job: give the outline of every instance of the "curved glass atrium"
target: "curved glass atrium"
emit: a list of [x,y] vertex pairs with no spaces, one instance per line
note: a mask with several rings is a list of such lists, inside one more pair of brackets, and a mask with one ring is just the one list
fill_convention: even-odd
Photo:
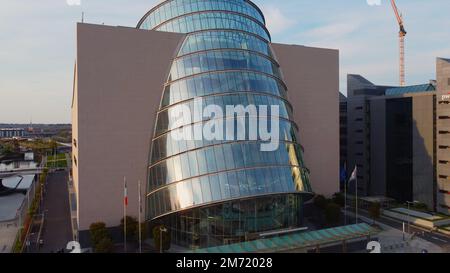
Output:
[[[293,120],[293,109],[287,99],[287,89],[280,72],[280,68],[270,49],[270,34],[266,28],[263,14],[252,2],[244,0],[172,0],[163,2],[146,14],[139,23],[138,28],[170,32],[187,33],[186,37],[172,64],[162,96],[150,153],[146,211],[147,220],[164,223],[171,231],[172,243],[188,247],[207,247],[246,240],[249,235],[269,231],[299,227],[301,223],[303,202],[310,198],[312,190],[309,183],[309,175],[302,158],[302,147],[299,143],[297,126]],[[232,124],[238,124],[234,119],[244,118],[245,138],[201,139],[175,136],[201,131],[206,124],[220,117],[202,117],[203,109],[213,105],[223,108],[239,105],[245,107],[267,105],[269,109],[266,124],[277,118],[278,123],[268,125],[273,132],[274,126],[279,127],[277,137],[279,144],[274,151],[262,151],[261,146],[267,139],[259,132],[252,138],[246,138],[252,134],[251,113],[223,114],[224,124],[230,120]],[[184,109],[191,110],[181,120],[174,118]],[[279,111],[273,111],[270,106],[278,106]],[[200,105],[195,106],[201,97]]]

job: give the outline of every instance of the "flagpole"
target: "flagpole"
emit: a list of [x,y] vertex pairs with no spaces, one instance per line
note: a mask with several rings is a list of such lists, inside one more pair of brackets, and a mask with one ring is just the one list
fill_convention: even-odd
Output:
[[127,230],[127,222],[126,218],[127,212],[127,191],[126,178],[124,175],[124,201],[123,199],[124,205],[124,250],[126,254],[127,252],[127,234],[126,236]]
[[345,199],[344,204],[345,202],[344,207],[344,222],[346,226],[347,222],[347,178],[345,178],[344,183],[344,201]]
[[139,179],[138,184],[138,190],[139,198],[138,196],[139,204],[138,220],[139,244],[139,253],[142,253],[142,238],[141,221],[141,215],[142,211],[141,198],[141,182]]
[[356,224],[358,224],[358,179],[356,175]]

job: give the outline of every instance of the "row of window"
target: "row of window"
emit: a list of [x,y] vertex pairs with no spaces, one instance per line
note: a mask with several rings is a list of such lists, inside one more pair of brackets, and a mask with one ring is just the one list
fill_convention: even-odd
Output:
[[[240,105],[247,109],[252,109],[257,111],[253,117],[279,117],[289,119],[292,115],[292,108],[286,101],[276,97],[271,96],[246,93],[239,94],[235,94],[205,97],[197,103],[194,99],[187,102],[175,105],[160,112],[157,117],[156,134],[157,136],[170,130],[176,129],[193,123],[208,120],[212,118],[220,119],[225,118],[232,118],[235,116],[245,116],[247,113],[229,113],[230,116],[227,115],[227,107],[229,106],[234,108]],[[218,106],[222,112],[222,117],[215,117],[203,116],[204,111],[209,105]],[[267,110],[267,116],[260,116],[260,110],[264,106]],[[279,113],[272,113],[272,106],[278,107]]]
[[261,151],[260,143],[254,142],[244,142],[240,143],[234,143],[212,146],[184,153],[167,159],[150,168],[149,175],[149,189],[151,190],[179,181],[202,175],[236,169],[264,166],[284,165],[303,166],[301,154],[301,149],[298,144],[286,143],[280,143],[278,150],[271,152],[265,152]]
[[207,31],[205,32],[199,32],[188,35],[181,49],[177,55],[180,56],[195,52],[216,49],[222,49],[226,48],[233,49],[241,49],[255,51],[273,58],[271,50],[267,42],[257,37],[244,32],[232,31]]
[[163,22],[182,15],[185,14],[202,11],[218,10],[227,11],[231,11],[245,14],[258,20],[262,23],[264,23],[262,16],[255,8],[246,2],[241,0],[226,0],[228,1],[220,0],[173,0],[155,9],[145,20],[140,28],[147,29],[151,29]]
[[179,58],[174,61],[170,73],[170,80],[174,80],[196,74],[213,71],[234,70],[251,70],[273,75],[279,78],[281,78],[278,65],[273,62],[269,59],[258,54],[247,51],[233,50],[218,50],[216,51],[212,51],[197,53]]
[[211,73],[207,73],[184,79],[174,82],[166,86],[164,91],[162,103],[162,108],[179,102],[197,97],[223,93],[236,92],[254,92],[265,93],[281,97],[286,99],[286,90],[279,80],[264,74],[253,72],[236,72],[227,71],[229,72]]
[[298,194],[280,194],[242,200],[235,200],[209,206],[197,208],[170,215],[164,219],[164,222],[171,232],[171,239],[174,244],[191,248],[204,248],[244,241],[247,233],[260,233],[270,231],[287,229],[297,227],[301,224],[302,210],[302,196]]
[[[153,141],[152,148],[151,162],[153,164],[165,158],[188,151],[204,147],[226,143],[234,142],[238,140],[237,133],[234,134],[233,140],[215,140],[202,139],[196,140],[188,140],[194,138],[188,138],[180,139],[175,136],[173,131],[171,133],[162,135]],[[292,122],[285,120],[280,120],[279,129],[279,140],[282,141],[297,143],[297,128]],[[197,124],[193,126],[188,126],[181,131],[175,132],[180,134],[189,133],[194,136],[195,132],[199,132],[203,129],[202,124]],[[258,131],[257,136],[257,140],[263,139]],[[247,129],[246,134],[247,140],[248,138],[249,132]],[[225,132],[223,136],[226,136]]]
[[307,192],[311,191],[309,184],[300,176],[302,172],[299,167],[273,167],[271,168],[251,169],[221,173],[192,179],[171,185],[149,195],[147,200],[149,208],[148,212],[151,219],[164,214],[200,205],[228,200],[235,198],[240,198],[260,195],[282,193]]
[[222,29],[232,29],[250,32],[259,36],[266,40],[270,40],[268,32],[264,27],[253,20],[242,15],[222,12],[206,12],[204,13],[197,13],[177,18],[169,21],[157,27],[156,30],[161,31],[183,33],[190,33],[203,30]]

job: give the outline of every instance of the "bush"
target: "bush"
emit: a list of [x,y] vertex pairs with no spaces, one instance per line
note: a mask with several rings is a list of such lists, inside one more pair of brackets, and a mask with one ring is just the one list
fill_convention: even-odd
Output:
[[110,253],[114,252],[114,245],[111,239],[112,238],[106,237],[104,238],[103,238],[95,245],[94,249],[96,253]]
[[422,203],[414,203],[412,207],[415,209],[423,211],[428,211],[428,206],[426,204]]
[[[138,237],[138,222],[136,218],[130,216],[126,216],[126,230],[127,240],[131,240],[139,238]],[[124,217],[123,219],[122,217],[120,226],[123,231],[124,229]]]
[[[143,222],[142,224],[141,222],[141,236],[142,241],[145,241],[148,237],[149,230],[148,228],[148,224],[147,222]],[[139,235],[140,234],[137,234],[137,238]]]
[[162,232],[160,231],[161,227],[162,229],[166,228],[166,227],[162,225],[158,225],[153,228],[152,232],[154,240],[156,250],[160,251],[159,250],[161,245],[160,237],[162,234],[162,249],[163,251],[168,250],[170,249],[171,243],[171,239],[170,232],[167,228],[167,232]]
[[368,211],[369,209],[369,214],[373,220],[380,218],[381,212],[381,207],[380,203],[376,202],[370,205]]
[[342,207],[346,206],[345,205],[345,196],[341,193],[335,193],[332,198],[333,202],[341,206]]
[[325,212],[326,220],[329,225],[330,223],[330,225],[339,223],[340,219],[341,209],[339,205],[335,203],[331,202],[326,205]]
[[314,201],[314,205],[320,209],[324,210],[326,208],[328,201],[323,195],[317,195],[316,197],[315,195]]
[[110,237],[106,228],[106,227],[105,223],[101,222],[97,222],[90,225],[90,236],[91,242],[95,250],[97,246],[97,245],[105,239],[110,239]]

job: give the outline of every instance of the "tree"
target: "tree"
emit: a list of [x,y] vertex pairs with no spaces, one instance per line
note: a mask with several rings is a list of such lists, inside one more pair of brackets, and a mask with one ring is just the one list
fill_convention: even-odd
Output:
[[315,195],[314,201],[314,205],[320,209],[324,210],[326,207],[328,202],[326,198],[322,195],[317,195],[316,197]]
[[331,202],[327,204],[325,210],[325,214],[327,223],[331,225],[339,223],[340,219],[340,215],[341,213],[340,209],[341,209],[339,205],[335,203]]
[[107,237],[104,238],[103,238],[95,245],[94,249],[96,253],[112,253],[114,250],[114,245],[111,238]]
[[[169,250],[171,245],[171,240],[170,231],[163,225],[158,225],[154,227],[152,231],[155,245],[155,247],[158,251],[159,250],[161,245],[160,236],[162,236],[162,250]],[[166,229],[166,232],[161,232],[161,229]]]
[[376,202],[372,203],[371,204],[369,207],[369,214],[372,219],[375,224],[375,220],[380,218],[381,212],[381,207],[380,203]]
[[2,152],[5,156],[6,155],[10,154],[14,152],[14,148],[13,145],[12,145],[9,143],[5,143],[4,145],[3,143]]
[[98,222],[90,225],[90,235],[92,244],[94,247],[95,248],[97,244],[98,244],[105,238],[109,238],[109,236],[108,232],[106,228],[106,224],[102,222]]
[[[146,240],[148,237],[148,233],[149,229],[148,228],[148,224],[147,222],[143,222],[142,224],[141,222],[141,236],[142,241]],[[137,240],[139,235],[137,232]]]
[[345,205],[345,198],[343,194],[341,193],[335,193],[333,196],[333,202],[341,206],[342,207],[346,206]]
[[[130,216],[126,216],[126,231],[127,239],[137,239],[138,237],[138,222],[136,218]],[[121,224],[120,226],[123,231],[124,229],[124,218],[121,219]]]

